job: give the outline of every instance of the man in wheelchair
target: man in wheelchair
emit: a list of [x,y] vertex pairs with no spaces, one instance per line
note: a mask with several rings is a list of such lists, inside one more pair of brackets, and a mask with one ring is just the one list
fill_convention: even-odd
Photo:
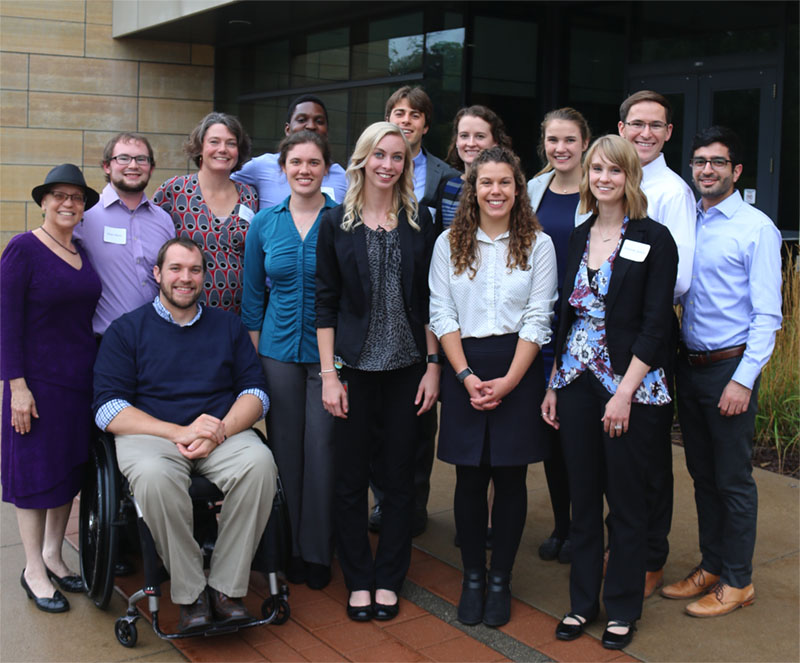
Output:
[[[251,563],[268,519],[276,486],[277,471],[271,452],[250,428],[267,412],[269,404],[263,373],[252,342],[236,314],[197,304],[203,292],[205,261],[201,249],[191,240],[176,237],[162,245],[153,271],[160,290],[155,300],[115,320],[104,335],[95,366],[94,409],[97,426],[114,434],[119,467],[127,479],[171,579],[171,600],[180,606],[179,633],[203,630],[213,623],[234,624],[252,619],[240,598],[247,594]],[[193,514],[188,489],[192,472],[204,475],[225,494],[219,520],[219,532],[207,579],[203,568],[203,554],[192,533]]]

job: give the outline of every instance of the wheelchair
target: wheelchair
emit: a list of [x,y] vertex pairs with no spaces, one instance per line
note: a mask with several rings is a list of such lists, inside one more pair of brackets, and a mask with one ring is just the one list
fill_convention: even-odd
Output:
[[[90,598],[99,609],[107,609],[114,587],[115,569],[121,536],[134,540],[139,539],[144,575],[144,587],[130,596],[126,614],[115,621],[115,635],[119,643],[126,647],[134,647],[138,638],[136,623],[141,616],[136,604],[147,597],[154,631],[159,638],[170,640],[188,637],[222,635],[253,626],[285,623],[290,615],[288,586],[278,573],[284,569],[290,552],[291,540],[287,507],[281,482],[279,477],[270,517],[254,558],[251,568],[265,574],[271,595],[261,604],[261,619],[230,625],[213,625],[203,631],[187,633],[166,633],[160,628],[158,616],[162,582],[168,579],[168,574],[156,552],[155,544],[126,480],[118,468],[113,435],[97,431],[99,435],[90,449],[88,469],[81,492],[79,522],[79,547],[80,569]],[[211,481],[199,475],[192,475],[189,493],[194,505],[194,535],[203,552],[205,568],[209,564],[217,533],[217,519],[223,494]],[[264,436],[257,429],[253,429],[265,444]]]

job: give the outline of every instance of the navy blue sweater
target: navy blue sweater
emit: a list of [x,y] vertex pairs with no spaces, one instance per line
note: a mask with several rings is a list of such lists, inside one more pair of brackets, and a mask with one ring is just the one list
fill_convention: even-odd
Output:
[[257,388],[267,391],[261,366],[252,343],[239,317],[232,313],[205,306],[201,316],[193,325],[182,327],[161,318],[155,311],[151,302],[113,321],[104,335],[94,368],[94,412],[112,399],[123,399],[145,412],[161,420],[185,426],[204,413],[223,418],[244,389]]

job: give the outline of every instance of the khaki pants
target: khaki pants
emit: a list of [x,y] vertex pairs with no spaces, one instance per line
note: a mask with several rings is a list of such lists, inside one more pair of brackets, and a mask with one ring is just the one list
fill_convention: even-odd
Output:
[[[207,584],[230,597],[242,597],[247,593],[251,563],[270,514],[276,487],[277,469],[270,451],[252,430],[246,430],[229,438],[204,459],[190,460],[181,455],[174,444],[163,438],[147,435],[116,435],[116,448],[119,467],[128,480],[136,500],[155,541],[157,551],[171,576],[171,598],[173,603],[185,605],[194,602]],[[193,472],[203,475],[216,485],[225,495],[220,515],[218,537],[210,564],[210,571],[207,581],[204,573],[202,552],[193,536],[193,511],[189,494],[190,476]]]

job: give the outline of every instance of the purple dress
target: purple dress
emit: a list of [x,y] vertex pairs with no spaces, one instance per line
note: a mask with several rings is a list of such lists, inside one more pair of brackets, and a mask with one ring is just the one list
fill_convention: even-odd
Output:
[[[31,233],[27,232],[13,237],[0,258],[0,376],[4,380],[2,411],[2,499],[23,508],[54,508],[69,502],[78,492],[92,434],[91,398],[92,394],[92,372],[96,349],[91,322],[101,291],[101,283],[86,254],[78,245],[83,268],[77,270],[60,258]],[[24,377],[35,400],[39,418],[32,418],[31,431],[21,436],[12,427],[10,410],[11,392],[8,380]]]

